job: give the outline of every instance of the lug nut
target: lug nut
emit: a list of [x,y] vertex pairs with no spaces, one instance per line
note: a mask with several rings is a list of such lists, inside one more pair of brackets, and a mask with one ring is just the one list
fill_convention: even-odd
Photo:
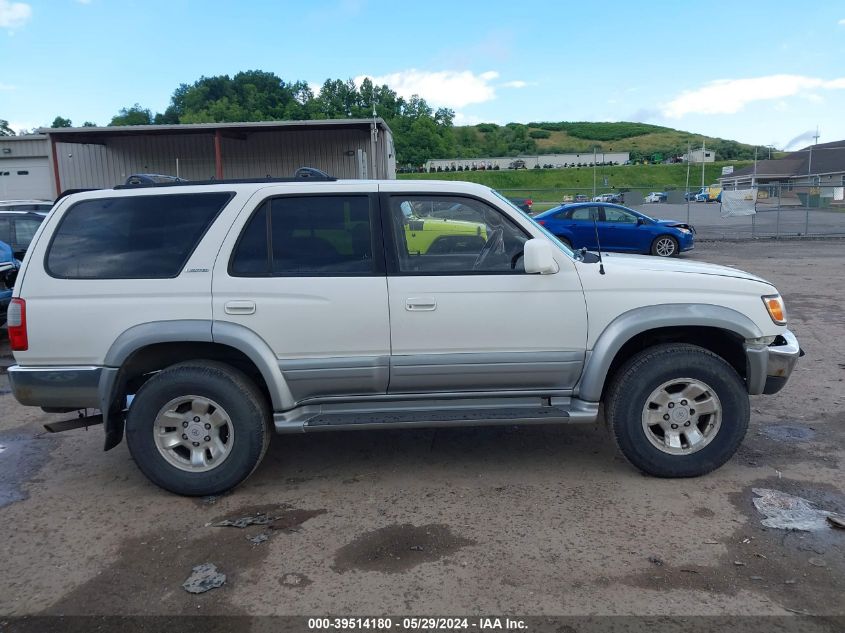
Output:
[[673,402],[669,402],[671,403],[668,403],[668,407],[670,408],[674,408],[675,404]]
[[199,422],[200,420],[201,419],[197,416],[194,416],[193,421],[195,422]]
[[690,422],[688,421],[684,423],[685,428],[690,426]]
[[194,447],[199,447],[200,443],[198,442],[194,442],[192,443]]
[[670,417],[668,414],[664,414],[663,419],[667,421],[671,418]]
[[687,404],[687,400],[683,399],[685,400],[681,400],[681,404],[682,406],[686,406]]
[[204,427],[206,430],[210,430],[211,428],[211,427],[210,423],[206,423],[205,422]]
[[695,410],[694,409],[690,409],[689,411],[690,415],[691,415],[695,414]]
[[187,428],[188,427],[188,423],[187,421],[183,421],[182,424],[183,428]]
[[205,436],[204,439],[205,442],[210,442],[211,440],[210,436]]
[[678,425],[674,423],[671,426],[672,429],[677,429],[678,427]]
[[189,439],[187,435],[183,433],[182,435],[182,439],[185,440]]

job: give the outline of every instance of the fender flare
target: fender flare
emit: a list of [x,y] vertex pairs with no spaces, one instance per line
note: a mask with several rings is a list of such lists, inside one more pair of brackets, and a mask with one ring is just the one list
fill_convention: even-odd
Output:
[[731,332],[745,339],[751,339],[763,337],[762,331],[749,317],[731,308],[708,304],[663,304],[636,308],[623,313],[614,319],[599,336],[591,350],[587,352],[587,358],[581,379],[575,389],[575,393],[580,399],[591,402],[599,402],[610,366],[623,345],[636,335],[651,330],[668,327],[688,326],[711,327]]

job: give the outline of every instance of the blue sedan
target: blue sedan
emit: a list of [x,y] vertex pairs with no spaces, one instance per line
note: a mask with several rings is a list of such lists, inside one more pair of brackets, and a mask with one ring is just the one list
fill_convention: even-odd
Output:
[[694,228],[688,224],[669,220],[654,219],[621,205],[606,203],[576,203],[562,205],[537,215],[533,219],[573,249],[587,248],[594,251],[597,247],[596,233],[598,233],[601,250],[650,254],[665,257],[675,256],[694,247]]

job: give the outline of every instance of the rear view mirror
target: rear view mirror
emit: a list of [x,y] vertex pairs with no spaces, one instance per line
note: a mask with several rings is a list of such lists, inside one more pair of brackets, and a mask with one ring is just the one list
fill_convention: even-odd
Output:
[[524,245],[524,268],[527,273],[552,274],[557,273],[559,268],[554,256],[552,245],[545,239],[535,238],[527,241]]

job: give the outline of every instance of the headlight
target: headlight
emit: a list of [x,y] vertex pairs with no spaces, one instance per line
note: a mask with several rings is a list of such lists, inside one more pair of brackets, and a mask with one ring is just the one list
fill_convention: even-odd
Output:
[[679,231],[686,234],[690,234],[691,232],[691,230],[687,228],[681,227],[676,227]]
[[763,301],[771,318],[775,324],[782,325],[786,325],[787,319],[784,301],[780,295],[778,294],[774,295],[761,296]]

